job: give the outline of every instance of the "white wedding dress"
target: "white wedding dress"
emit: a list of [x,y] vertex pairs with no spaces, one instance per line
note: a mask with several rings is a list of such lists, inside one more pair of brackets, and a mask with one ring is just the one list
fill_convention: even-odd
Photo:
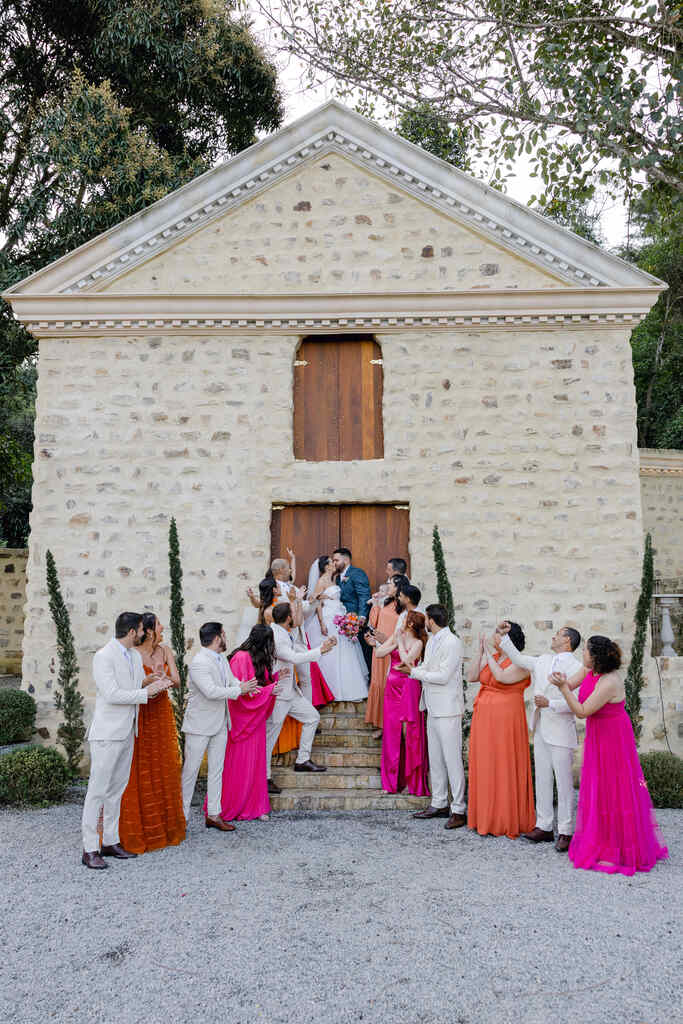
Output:
[[[338,628],[334,623],[334,617],[346,614],[346,610],[340,599],[340,587],[332,584],[324,592],[327,599],[322,602],[322,617],[329,637],[337,637],[337,644],[332,650],[321,656],[319,662],[320,668],[329,687],[338,701],[359,701],[368,697],[368,671],[359,641],[353,641],[340,634]],[[318,646],[324,638],[321,632],[317,616],[311,616],[306,623],[307,633],[312,647]]]

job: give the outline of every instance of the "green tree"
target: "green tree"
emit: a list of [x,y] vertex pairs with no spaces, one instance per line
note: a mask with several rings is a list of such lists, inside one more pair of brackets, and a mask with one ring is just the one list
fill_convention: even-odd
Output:
[[420,146],[437,157],[464,171],[471,170],[468,148],[470,141],[470,132],[460,123],[452,124],[428,99],[401,110],[396,126],[397,133],[414,144]]
[[[49,0],[9,0],[0,9],[0,291],[148,205],[221,159],[253,143],[258,132],[277,129],[284,112],[275,69],[252,35],[248,22],[236,14],[236,4],[215,0],[81,0],[60,4]],[[32,392],[25,371],[35,361],[36,343],[3,302],[0,306],[0,404],[24,391],[24,405],[31,406]],[[25,534],[31,489],[22,460],[3,458],[0,464],[0,494],[10,496],[14,517],[22,517]],[[16,422],[0,415],[0,436],[8,437],[32,458],[32,437],[17,431]],[[19,527],[0,519],[0,543]]]
[[83,749],[83,741],[86,733],[83,716],[84,706],[82,696],[79,690],[79,672],[69,615],[62,594],[54,558],[49,548],[46,553],[47,584],[49,595],[49,606],[56,627],[59,670],[54,700],[56,709],[63,712],[63,720],[58,727],[57,736],[65,750],[69,769],[73,777],[78,775]]
[[172,643],[181,684],[171,690],[177,731],[181,749],[184,753],[184,735],[181,729],[187,701],[187,684],[188,668],[185,660],[186,646],[184,620],[184,600],[182,592],[182,570],[179,541],[175,518],[171,518],[169,529],[169,563],[170,585],[170,619]]
[[630,718],[637,744],[640,739],[642,729],[641,702],[641,692],[644,685],[643,668],[643,661],[647,639],[647,633],[654,583],[653,556],[651,536],[648,532],[645,539],[641,585],[641,589],[635,615],[635,631],[632,645],[630,662],[625,681],[626,699],[625,706]]
[[541,206],[557,193],[584,201],[597,185],[638,188],[641,182],[664,182],[681,192],[683,184],[674,164],[681,137],[678,85],[683,34],[678,4],[631,0],[616,4],[601,0],[570,0],[560,5],[550,0],[471,0],[467,5],[451,0],[368,0],[352,5],[343,0],[256,0],[259,7],[279,32],[283,50],[294,53],[308,65],[312,80],[335,78],[340,95],[353,95],[363,111],[382,113],[387,107],[405,109],[428,98],[449,122],[466,125],[471,129],[473,153],[493,169],[493,178],[501,181],[524,152],[545,185]]

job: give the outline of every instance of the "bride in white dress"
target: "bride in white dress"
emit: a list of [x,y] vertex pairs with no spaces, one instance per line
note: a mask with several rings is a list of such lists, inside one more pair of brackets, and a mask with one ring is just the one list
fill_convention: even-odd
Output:
[[368,671],[358,639],[354,641],[341,634],[334,622],[334,617],[346,615],[346,610],[340,599],[340,587],[333,582],[334,567],[330,556],[323,555],[310,567],[308,591],[309,597],[321,596],[319,611],[306,620],[306,630],[311,647],[319,646],[324,636],[336,637],[337,645],[319,659],[320,668],[330,689],[338,701],[360,701],[368,697]]

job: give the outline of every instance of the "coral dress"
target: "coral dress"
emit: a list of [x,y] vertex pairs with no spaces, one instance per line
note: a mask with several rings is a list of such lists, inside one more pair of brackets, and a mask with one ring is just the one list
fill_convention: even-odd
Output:
[[[480,673],[480,689],[474,703],[469,746],[469,764],[468,827],[482,834],[505,835],[513,839],[534,828],[536,818],[533,793],[528,732],[523,695],[530,682],[529,676],[514,684],[498,683],[487,664]],[[495,659],[503,669],[512,663],[498,653]]]
[[[185,839],[186,827],[182,804],[181,783],[181,759],[173,707],[167,691],[139,706],[138,728],[128,785],[122,797],[119,827],[121,845],[129,852],[140,854],[180,843]],[[146,676],[155,670],[145,664],[144,669]],[[169,667],[165,664],[164,669],[169,674]]]
[[[622,702],[607,704],[586,719],[586,734],[575,830],[569,849],[569,856],[576,868],[631,875],[638,871],[650,871],[658,860],[668,858],[668,852],[659,833],[651,800],[638,756],[631,721]],[[589,698],[600,677],[589,672],[581,683],[578,699],[582,704]]]
[[[383,791],[395,794],[407,787],[409,793],[419,796],[428,795],[427,772],[428,768],[425,717],[425,713],[419,710],[421,682],[395,670],[401,659],[398,651],[391,651],[391,666],[386,680],[383,715],[384,719],[381,761],[381,778]],[[403,738],[403,722],[407,727]]]
[[[273,709],[276,698],[272,691],[277,681],[274,677],[269,683],[252,694],[245,694],[230,702],[231,727],[228,735],[222,780],[221,817],[225,820],[252,820],[271,811],[267,787],[266,744],[266,721]],[[242,681],[254,678],[254,665],[248,652],[238,651],[230,661],[230,667],[235,678]],[[205,797],[204,814],[208,808]]]
[[[383,727],[383,712],[385,685],[390,666],[390,657],[378,657],[373,649],[370,683],[365,717],[365,721],[379,729]],[[370,612],[369,624],[387,637],[392,635],[399,617],[393,600],[388,606],[373,606]]]

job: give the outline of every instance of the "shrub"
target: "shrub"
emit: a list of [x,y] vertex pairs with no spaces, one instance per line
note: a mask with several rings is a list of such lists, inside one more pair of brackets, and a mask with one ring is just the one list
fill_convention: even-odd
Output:
[[86,732],[83,716],[84,707],[82,696],[79,690],[79,672],[69,614],[62,595],[54,557],[48,548],[46,555],[47,584],[49,596],[49,606],[56,628],[59,671],[54,694],[55,707],[63,712],[63,721],[58,725],[57,736],[64,748],[72,777],[77,777],[83,750],[83,742]]
[[54,748],[34,746],[6,754],[0,757],[0,804],[20,805],[22,804],[45,805],[62,801],[71,776],[66,759]]
[[639,755],[646,781],[653,804],[658,808],[683,808],[683,760],[675,754],[664,751],[657,751]]
[[33,697],[25,691],[16,689],[0,690],[0,744],[8,744],[27,741],[33,734],[36,715],[36,703]]

